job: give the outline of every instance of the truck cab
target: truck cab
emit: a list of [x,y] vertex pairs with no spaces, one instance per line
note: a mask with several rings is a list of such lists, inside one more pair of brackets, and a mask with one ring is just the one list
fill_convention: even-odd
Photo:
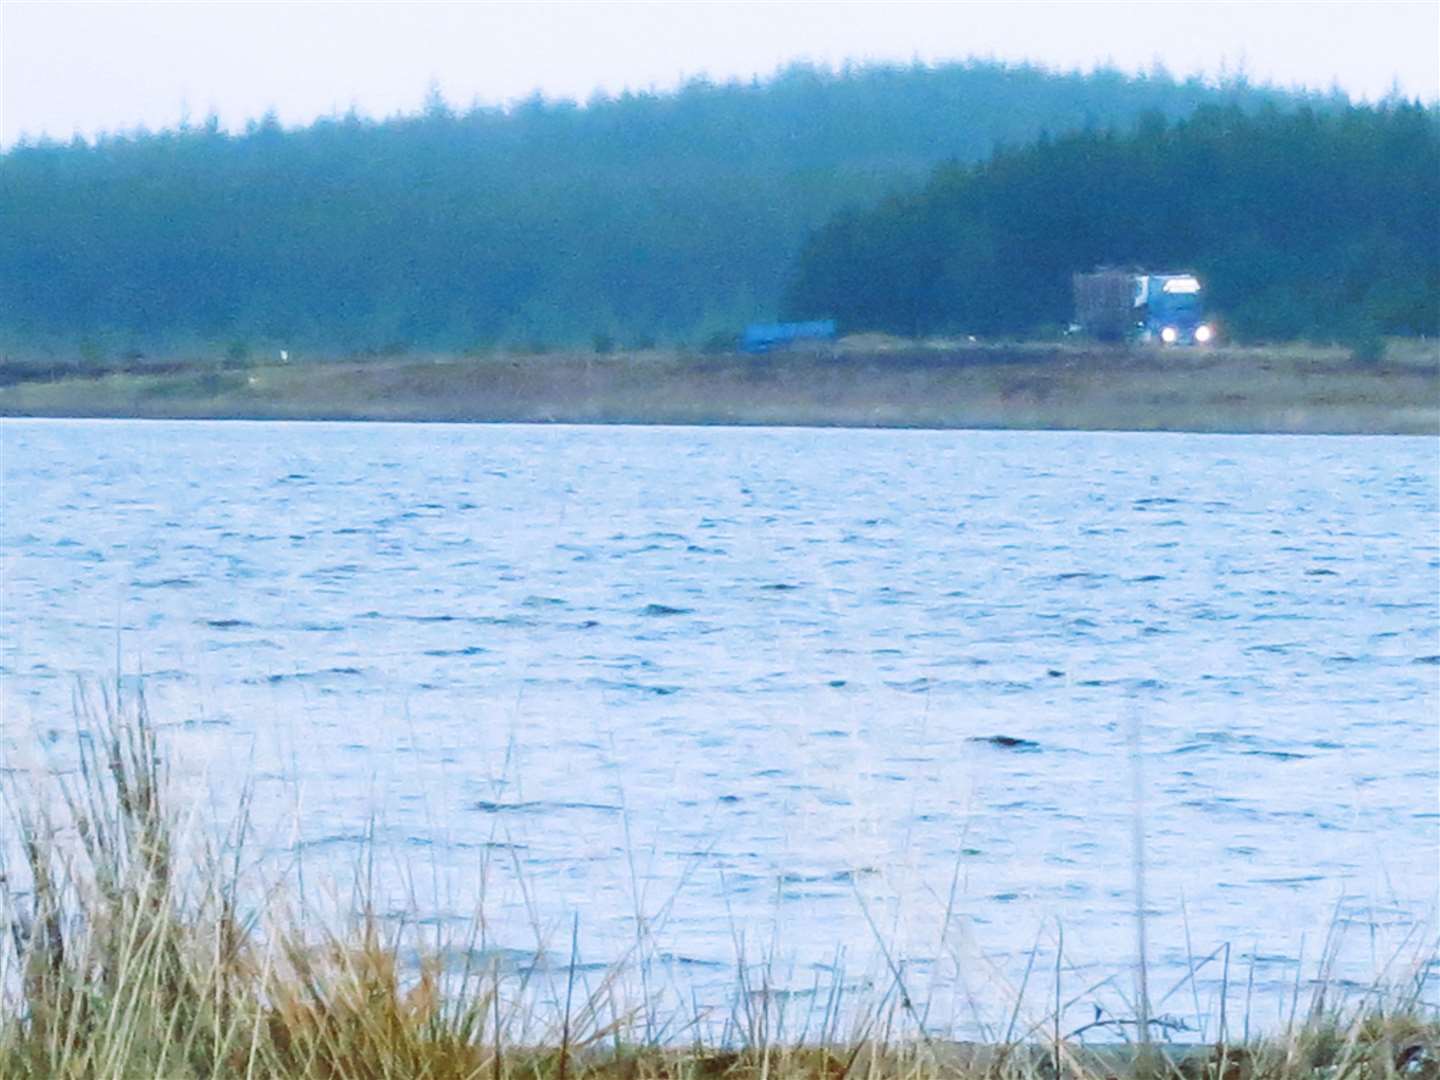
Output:
[[1194,274],[1137,274],[1134,279],[1135,294],[1134,301],[1139,335],[1142,341],[1156,341],[1166,344],[1206,344],[1214,339],[1213,327],[1205,321],[1202,285]]

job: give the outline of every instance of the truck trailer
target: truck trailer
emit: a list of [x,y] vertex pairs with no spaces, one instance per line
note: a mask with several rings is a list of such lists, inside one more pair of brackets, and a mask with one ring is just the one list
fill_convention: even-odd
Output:
[[1075,325],[1078,330],[1102,341],[1156,341],[1166,344],[1207,344],[1215,338],[1214,327],[1205,320],[1203,287],[1194,273],[1155,273],[1101,268],[1093,273],[1075,274],[1072,280],[1075,304]]

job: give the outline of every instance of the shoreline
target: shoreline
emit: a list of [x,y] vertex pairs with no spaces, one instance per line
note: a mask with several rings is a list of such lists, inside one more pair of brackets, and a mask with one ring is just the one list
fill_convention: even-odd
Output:
[[829,348],[757,356],[689,354],[671,351],[596,355],[578,352],[467,357],[444,354],[239,365],[208,359],[139,363],[97,374],[6,361],[0,367],[0,418],[294,420],[824,427],[953,430],[1164,431],[1202,433],[1389,434],[1440,435],[1440,348],[1429,342],[1407,343],[1400,357],[1365,364],[1334,348],[1106,349],[1092,346],[911,343],[850,339]]
[[1226,437],[1267,436],[1300,436],[1318,438],[1370,437],[1377,438],[1440,438],[1440,430],[1391,430],[1265,427],[1243,428],[1185,427],[1094,427],[938,424],[867,424],[835,422],[717,420],[713,421],[525,419],[491,418],[407,417],[356,415],[290,415],[206,414],[182,415],[59,413],[52,414],[12,413],[0,409],[0,423],[19,421],[260,424],[321,424],[560,427],[597,428],[647,427],[681,429],[706,428],[721,430],[792,429],[815,431],[890,431],[975,433],[1022,432],[1041,434],[1198,435]]

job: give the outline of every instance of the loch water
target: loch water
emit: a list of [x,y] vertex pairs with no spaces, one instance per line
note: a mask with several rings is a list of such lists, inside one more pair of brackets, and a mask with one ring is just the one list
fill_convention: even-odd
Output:
[[487,948],[521,966],[566,961],[575,917],[587,972],[644,956],[647,984],[701,1005],[733,992],[738,964],[764,964],[766,986],[811,1010],[839,979],[860,997],[903,986],[935,1030],[973,1034],[1004,1023],[1027,967],[1053,971],[1060,930],[1067,1023],[1132,1014],[1134,822],[1144,833],[1152,993],[1180,1029],[1212,1025],[1220,988],[1244,985],[1272,1018],[1334,941],[1329,975],[1358,985],[1428,964],[1435,998],[1434,929],[1440,874],[1440,444],[1428,438],[391,424],[6,420],[0,428],[3,505],[0,670],[7,771],[66,761],[77,686],[143,687],[187,796],[224,808],[252,784],[255,845],[321,903],[346,907],[350,874],[363,864],[382,908],[457,927],[484,910]]

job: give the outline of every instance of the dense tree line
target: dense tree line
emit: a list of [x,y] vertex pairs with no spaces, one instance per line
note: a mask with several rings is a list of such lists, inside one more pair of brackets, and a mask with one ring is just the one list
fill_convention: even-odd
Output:
[[834,312],[845,327],[924,335],[942,332],[1017,334],[1061,326],[1071,318],[1071,274],[1104,265],[1198,271],[1208,287],[1210,307],[1233,336],[1252,340],[1302,338],[1361,341],[1383,334],[1436,334],[1440,329],[1440,115],[1418,104],[1393,102],[1375,106],[1259,110],[1205,106],[1186,119],[1145,116],[1123,135],[1097,126],[1000,152],[980,165],[939,167],[923,190],[889,198],[874,208],[844,212],[813,234],[801,257],[788,304],[795,313]]
[[[141,350],[207,342],[239,350],[263,340],[341,352],[404,347],[465,349],[495,343],[696,340],[775,314],[805,236],[845,206],[872,205],[891,192],[916,188],[940,161],[978,162],[1001,143],[1019,144],[1044,132],[1122,126],[1147,110],[1175,119],[1216,101],[1247,110],[1295,104],[1294,97],[1234,80],[1219,86],[1165,75],[1060,74],[1033,67],[972,62],[939,66],[792,67],[763,82],[691,83],[672,93],[597,97],[584,105],[533,98],[509,109],[454,110],[435,94],[418,115],[374,121],[351,114],[286,131],[270,116],[232,136],[212,121],[158,133],[137,132],[86,142],[21,144],[0,157],[0,333],[8,342]],[[851,216],[817,240],[800,293],[851,322],[898,324],[884,303],[851,308],[848,294],[819,286],[814,258],[866,218]],[[918,236],[900,258],[893,285],[913,279],[936,245]],[[982,238],[968,235],[942,262],[984,255]],[[1021,158],[1005,154],[984,175],[1022,174]],[[905,325],[947,322],[935,303]],[[932,200],[964,174],[951,171],[925,197]]]

